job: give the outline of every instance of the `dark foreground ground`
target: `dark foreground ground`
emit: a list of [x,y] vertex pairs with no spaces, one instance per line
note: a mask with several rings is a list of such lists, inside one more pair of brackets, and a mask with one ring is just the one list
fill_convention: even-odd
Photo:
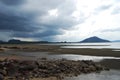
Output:
[[90,60],[80,61],[68,60],[64,59],[54,60],[48,60],[45,58],[41,58],[39,59],[34,61],[28,60],[21,60],[9,59],[5,59],[0,61],[0,78],[1,78],[0,80],[31,80],[35,78],[47,78],[54,77],[60,80],[61,80],[65,77],[68,77],[77,76],[81,74],[86,74],[94,72],[100,73],[98,72],[105,70],[109,70],[108,68],[104,67],[98,63],[96,63]]

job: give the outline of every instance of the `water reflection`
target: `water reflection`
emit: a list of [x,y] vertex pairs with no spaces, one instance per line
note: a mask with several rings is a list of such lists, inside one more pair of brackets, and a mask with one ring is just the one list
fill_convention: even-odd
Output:
[[65,54],[61,55],[62,54],[58,55],[51,56],[49,57],[58,58],[65,58],[71,60],[92,60],[96,62],[98,62],[104,59],[120,59],[120,57],[111,57],[97,56],[91,56],[81,55],[69,54]]
[[69,45],[71,44],[66,45],[68,44],[61,46],[61,48],[88,48],[101,49],[107,48],[108,49],[120,49],[120,43],[75,43],[77,44],[73,44]]
[[7,51],[9,52],[5,52],[2,54],[0,55],[16,55],[21,56],[30,57],[34,59],[41,58],[41,57],[45,57],[50,59],[54,59],[52,58],[57,59],[65,58],[69,60],[92,60],[96,62],[100,61],[104,59],[120,59],[120,57],[112,57],[98,56],[91,56],[83,55],[69,54],[53,54],[49,52],[26,52],[20,51],[22,52],[18,51],[20,52],[15,51],[17,52],[11,51]]
[[66,78],[63,80],[120,80],[120,71],[115,70],[112,70],[108,71],[103,71],[100,73],[95,73],[87,74],[83,74],[77,77],[71,77],[73,78],[68,77],[70,78]]

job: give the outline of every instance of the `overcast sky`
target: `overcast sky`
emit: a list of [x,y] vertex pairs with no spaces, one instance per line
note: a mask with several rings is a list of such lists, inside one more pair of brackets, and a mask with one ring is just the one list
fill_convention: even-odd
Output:
[[33,40],[38,40],[57,41],[80,41],[88,37],[94,36],[98,36],[98,37],[110,40],[120,40],[120,0],[0,0],[0,40],[16,39],[32,41]]

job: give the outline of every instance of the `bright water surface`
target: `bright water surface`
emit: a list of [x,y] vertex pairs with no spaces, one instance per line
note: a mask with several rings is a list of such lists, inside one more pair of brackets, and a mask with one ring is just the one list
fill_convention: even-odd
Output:
[[64,47],[63,45],[62,48],[94,48],[97,49],[95,48],[100,49],[105,49],[103,48],[112,49],[116,49],[120,50],[120,41],[119,43],[117,42],[112,42],[110,43],[71,43],[71,45],[69,44],[68,46],[67,43]]
[[66,78],[63,80],[120,80],[120,71],[115,70],[111,70],[109,71],[103,71],[100,73],[95,73],[87,74],[83,74],[77,77],[70,78]]

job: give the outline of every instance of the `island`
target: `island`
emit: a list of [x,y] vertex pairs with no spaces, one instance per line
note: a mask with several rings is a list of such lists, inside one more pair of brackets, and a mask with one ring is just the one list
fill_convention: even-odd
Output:
[[92,37],[90,37],[85,39],[79,42],[84,43],[88,43],[91,42],[89,43],[93,42],[91,43],[98,42],[111,42],[108,40],[102,39],[98,37],[94,36]]

